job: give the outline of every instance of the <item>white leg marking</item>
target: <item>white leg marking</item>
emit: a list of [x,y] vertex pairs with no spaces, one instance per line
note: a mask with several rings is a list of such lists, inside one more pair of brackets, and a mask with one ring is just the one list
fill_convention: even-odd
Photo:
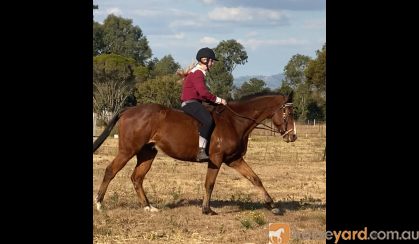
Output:
[[159,212],[159,209],[156,208],[151,205],[149,206],[144,207],[144,211],[149,212]]
[[101,208],[102,206],[100,202],[96,202],[96,207],[98,211],[99,211],[103,210]]

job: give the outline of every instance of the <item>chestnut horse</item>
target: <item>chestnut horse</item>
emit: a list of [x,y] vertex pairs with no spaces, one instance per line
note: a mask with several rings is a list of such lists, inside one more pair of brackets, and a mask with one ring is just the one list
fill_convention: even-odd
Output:
[[[101,185],[96,198],[97,209],[99,210],[109,183],[133,156],[137,156],[137,162],[131,178],[141,204],[148,211],[159,211],[150,205],[143,188],[143,180],[150,168],[157,153],[157,149],[161,150],[167,155],[178,160],[196,162],[196,156],[198,152],[198,130],[199,122],[179,109],[172,109],[156,104],[144,104],[123,109],[113,117],[104,131],[93,144],[93,152],[97,150],[110,133],[115,124],[119,119],[119,148],[118,153],[111,163],[107,166]],[[276,213],[280,210],[275,208],[274,202],[264,187],[260,179],[249,166],[243,158],[247,150],[248,138],[251,131],[265,119],[271,118],[276,132],[280,133],[286,142],[292,142],[297,139],[293,115],[292,92],[289,96],[281,95],[260,95],[240,101],[230,101],[227,106],[220,105],[214,106],[211,112],[214,119],[215,125],[209,144],[209,158],[205,184],[206,193],[203,199],[202,212],[211,215],[216,214],[210,207],[210,200],[216,178],[222,163],[234,168],[262,192],[267,207]]]

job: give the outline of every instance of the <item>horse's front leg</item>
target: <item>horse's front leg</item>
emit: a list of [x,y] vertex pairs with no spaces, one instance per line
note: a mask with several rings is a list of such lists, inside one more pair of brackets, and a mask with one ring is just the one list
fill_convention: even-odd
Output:
[[212,215],[216,215],[217,213],[212,210],[209,203],[214,186],[215,182],[217,176],[222,162],[218,160],[213,160],[216,162],[211,161],[208,163],[207,176],[206,174],[205,189],[206,189],[204,199],[203,198],[202,212],[203,214]]
[[243,158],[241,158],[237,160],[230,163],[227,163],[227,165],[233,168],[237,171],[247,179],[255,186],[260,190],[262,194],[267,208],[271,210],[274,214],[279,214],[281,213],[280,209],[276,208],[273,200],[264,187],[261,180],[260,179],[245,161]]

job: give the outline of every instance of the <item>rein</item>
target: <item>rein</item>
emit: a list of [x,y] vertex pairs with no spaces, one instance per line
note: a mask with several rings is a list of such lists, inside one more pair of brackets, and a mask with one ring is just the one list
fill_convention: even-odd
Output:
[[[230,106],[226,105],[224,106],[231,111],[235,116],[251,120],[257,125],[255,128],[256,129],[261,129],[270,131],[276,133],[280,133],[277,128],[274,128],[270,126],[263,123],[257,121],[256,119],[239,114],[233,110]],[[286,103],[279,108],[277,110],[281,109],[285,107],[290,106],[293,104],[291,103]],[[290,133],[290,132],[294,130],[295,129],[289,129],[282,135],[281,136],[283,137]],[[268,128],[258,127],[258,125],[263,125],[264,126]],[[294,126],[295,128],[295,125]]]

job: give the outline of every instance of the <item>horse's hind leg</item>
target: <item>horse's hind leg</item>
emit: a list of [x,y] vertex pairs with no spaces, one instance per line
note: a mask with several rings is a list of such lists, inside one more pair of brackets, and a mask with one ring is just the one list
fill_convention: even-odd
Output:
[[115,176],[126,164],[129,160],[133,157],[134,153],[130,153],[125,151],[119,151],[118,154],[112,162],[107,167],[105,171],[105,173],[97,195],[96,200],[97,209],[101,211],[101,204],[104,198],[107,189],[110,182]]
[[148,172],[157,153],[157,150],[150,144],[146,144],[140,151],[137,155],[137,163],[133,173],[131,176],[131,180],[133,184],[139,198],[141,204],[144,208],[144,210],[153,212],[157,212],[158,210],[149,204],[149,202],[145,194],[143,187],[143,181],[145,176]]
[[[245,161],[243,158],[241,158],[237,160],[227,164],[229,166],[233,168],[237,171],[247,179],[262,192],[266,205],[271,210],[275,208],[274,202],[273,200],[264,187],[260,179]],[[279,211],[277,210],[272,210],[275,211]]]

